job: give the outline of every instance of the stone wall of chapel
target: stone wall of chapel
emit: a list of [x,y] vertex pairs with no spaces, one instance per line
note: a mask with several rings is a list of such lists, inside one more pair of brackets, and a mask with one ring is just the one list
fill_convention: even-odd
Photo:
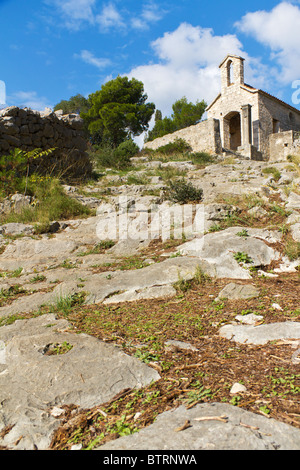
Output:
[[282,132],[270,135],[269,140],[269,149],[270,157],[269,161],[275,162],[282,161],[286,161],[288,156],[291,155],[300,156],[300,132],[290,130],[288,131]]
[[259,110],[260,132],[260,150],[270,158],[269,136],[274,133],[283,132],[291,130],[296,131],[300,130],[300,114],[293,111],[293,110],[268,96],[261,94],[259,96]]
[[213,154],[218,154],[222,151],[219,127],[219,122],[214,119],[208,119],[195,125],[187,127],[166,135],[144,144],[144,149],[151,149],[155,150],[162,146],[163,146],[178,139],[183,139],[189,144],[194,152],[199,152],[204,151]]
[[244,88],[233,84],[226,88],[225,92],[220,97],[207,112],[208,117],[218,119],[220,120],[220,131],[223,147],[224,145],[224,128],[223,119],[231,112],[235,111],[241,113],[241,106],[248,104],[252,106],[251,110],[252,118],[252,142],[256,147],[259,142],[258,109],[258,102],[257,93],[250,92]]

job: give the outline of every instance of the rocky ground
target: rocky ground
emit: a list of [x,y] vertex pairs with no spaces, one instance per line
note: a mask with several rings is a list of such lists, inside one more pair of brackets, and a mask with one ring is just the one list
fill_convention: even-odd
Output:
[[[299,298],[300,214],[299,168],[289,163],[268,163],[234,159],[221,160],[205,167],[182,161],[163,163],[144,156],[133,160],[134,168],[128,173],[106,171],[98,181],[85,186],[65,186],[66,193],[95,209],[94,216],[83,219],[53,222],[49,233],[36,236],[33,225],[8,224],[0,226],[0,380],[1,387],[0,444],[2,449],[300,449],[300,347]],[[203,191],[203,200],[187,205],[175,204],[166,198],[167,179],[182,176]],[[174,214],[169,224],[170,209]]]

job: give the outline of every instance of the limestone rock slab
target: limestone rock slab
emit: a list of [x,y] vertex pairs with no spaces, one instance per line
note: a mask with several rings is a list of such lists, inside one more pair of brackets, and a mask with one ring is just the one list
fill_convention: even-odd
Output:
[[[185,406],[181,406],[176,409],[165,412],[158,416],[154,423],[138,432],[107,443],[97,448],[98,451],[107,450],[221,450],[300,450],[300,430],[291,426],[242,409],[231,405],[220,403],[204,403],[187,410]],[[188,420],[191,426],[179,432],[175,430],[179,428]],[[197,421],[198,418],[206,418],[223,417],[223,420],[209,419]]]
[[300,339],[300,322],[287,321],[285,322],[278,322],[256,326],[250,325],[231,325],[233,324],[225,325],[219,329],[219,334],[221,336],[227,338],[239,343],[256,344],[265,344],[270,341],[281,339]]
[[[159,373],[136,358],[124,354],[119,348],[101,341],[88,335],[71,332],[67,320],[57,320],[53,314],[50,314],[27,320],[20,320],[11,325],[0,328],[0,401],[2,405],[0,411],[0,431],[7,426],[13,427],[0,441],[0,445],[21,449],[46,449],[50,444],[52,431],[59,425],[59,421],[54,419],[49,410],[55,406],[60,407],[65,404],[74,404],[85,409],[107,401],[126,388],[139,388],[159,379]],[[46,355],[50,345],[70,345],[65,354]]]

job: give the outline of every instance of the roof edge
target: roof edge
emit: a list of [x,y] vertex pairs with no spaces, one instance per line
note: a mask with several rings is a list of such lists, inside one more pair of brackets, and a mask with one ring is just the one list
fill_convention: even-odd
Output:
[[230,57],[239,59],[243,61],[246,60],[243,57],[232,54],[227,54],[227,55],[220,64],[219,67],[220,68],[226,60]]

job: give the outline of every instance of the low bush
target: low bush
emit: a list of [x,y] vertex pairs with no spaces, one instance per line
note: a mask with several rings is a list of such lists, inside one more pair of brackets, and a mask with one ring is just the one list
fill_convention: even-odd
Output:
[[191,148],[189,144],[183,139],[178,138],[174,140],[174,141],[167,144],[158,148],[157,152],[165,155],[169,155],[175,153],[184,153],[191,152]]
[[200,202],[203,197],[203,190],[200,188],[195,188],[190,182],[186,182],[183,177],[182,179],[174,181],[169,181],[169,187],[166,193],[167,197],[173,202],[181,204],[192,202]]
[[210,154],[205,152],[194,152],[190,154],[188,159],[189,159],[195,164],[204,164],[213,163],[215,162],[215,158]]
[[275,167],[269,167],[265,168],[261,171],[265,174],[269,174],[273,175],[274,180],[277,181],[280,179],[281,175],[280,171]]
[[98,167],[103,168],[125,169],[131,166],[131,158],[138,153],[139,147],[132,140],[128,140],[121,143],[118,147],[114,148],[109,146],[100,147],[102,146],[94,146],[92,153],[92,157]]

